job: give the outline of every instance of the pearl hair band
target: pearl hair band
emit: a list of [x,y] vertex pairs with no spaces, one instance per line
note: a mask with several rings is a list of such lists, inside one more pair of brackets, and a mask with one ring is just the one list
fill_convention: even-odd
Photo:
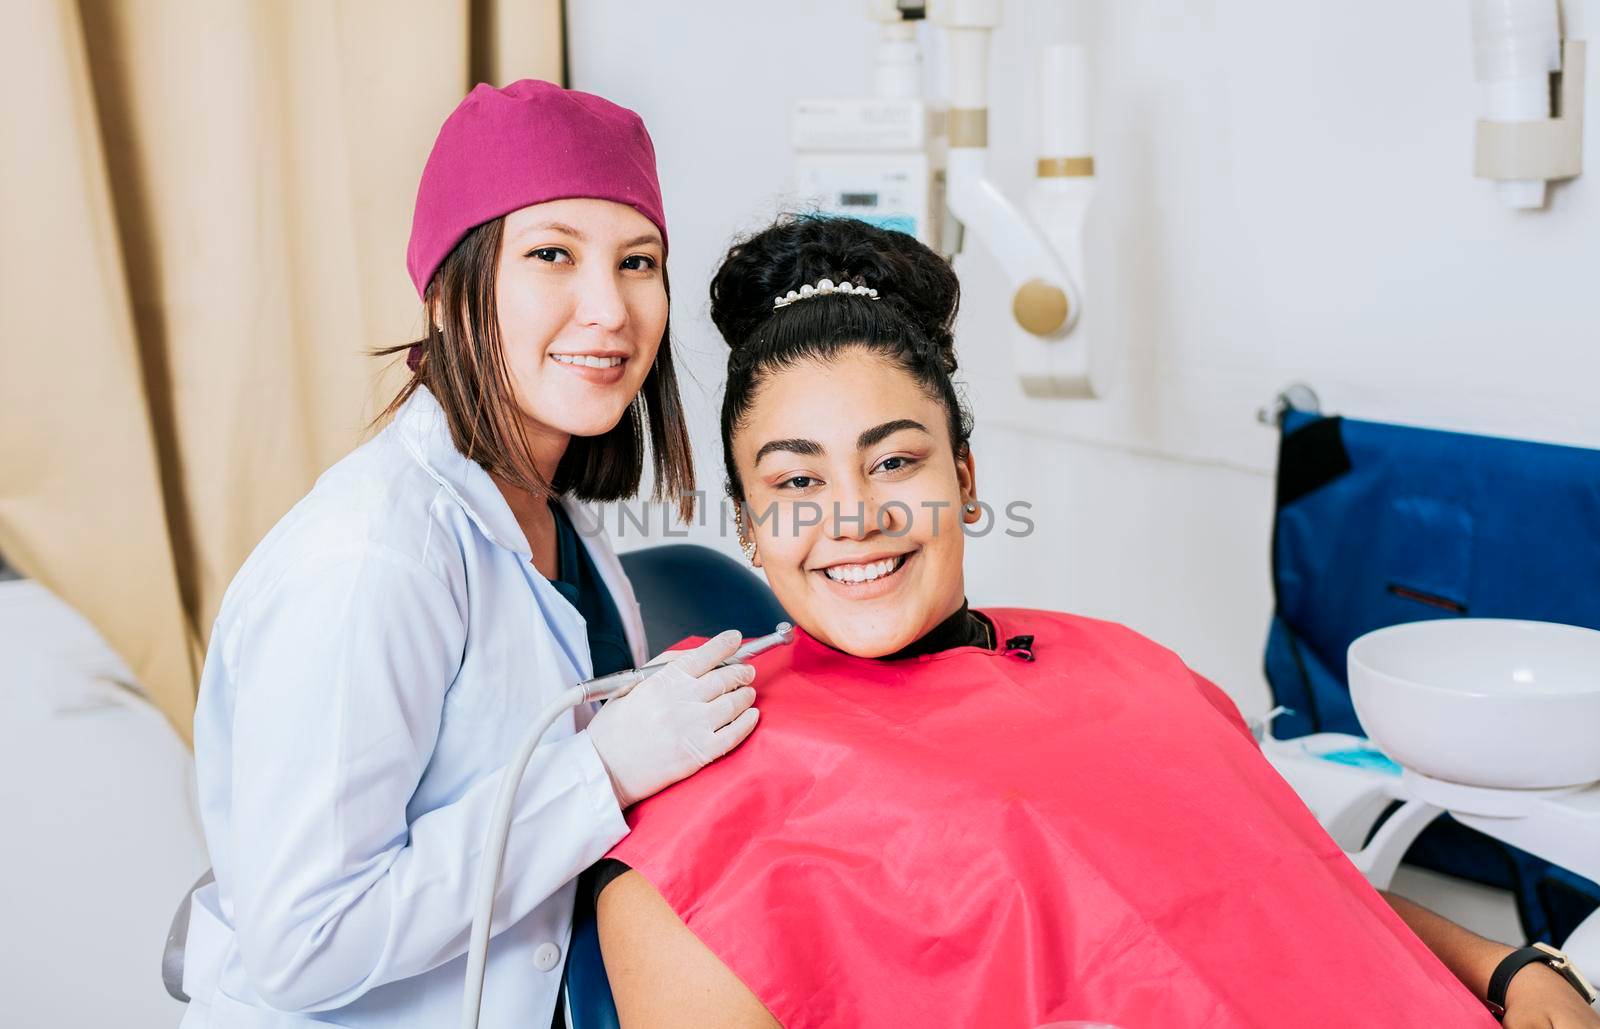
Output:
[[856,286],[846,280],[836,285],[830,278],[823,278],[813,286],[809,284],[803,285],[797,290],[790,290],[787,294],[775,298],[773,307],[774,311],[799,301],[815,297],[837,294],[861,296],[871,300],[878,300],[878,290],[864,286]]

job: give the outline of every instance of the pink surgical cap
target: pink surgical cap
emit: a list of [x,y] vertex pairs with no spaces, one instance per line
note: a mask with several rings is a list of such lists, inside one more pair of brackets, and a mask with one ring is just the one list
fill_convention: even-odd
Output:
[[632,206],[659,228],[665,245],[667,234],[652,142],[639,115],[597,96],[529,78],[499,89],[478,84],[444,122],[422,174],[407,254],[408,270],[420,297],[446,256],[473,228],[526,206],[559,199],[592,197]]

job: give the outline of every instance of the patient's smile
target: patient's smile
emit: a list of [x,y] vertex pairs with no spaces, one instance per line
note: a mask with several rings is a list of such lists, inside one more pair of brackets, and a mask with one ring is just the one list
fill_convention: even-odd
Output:
[[838,595],[851,599],[872,599],[883,595],[897,588],[900,583],[899,572],[917,552],[910,552],[865,563],[840,563],[818,570]]
[[898,569],[902,560],[899,556],[868,563],[835,565],[824,570],[828,576],[836,581],[847,581],[851,582],[872,581]]

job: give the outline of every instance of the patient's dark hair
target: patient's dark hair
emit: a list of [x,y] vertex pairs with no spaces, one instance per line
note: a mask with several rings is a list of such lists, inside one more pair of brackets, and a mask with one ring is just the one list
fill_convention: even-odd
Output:
[[[731,246],[711,284],[711,316],[730,348],[727,383],[722,410],[722,437],[728,492],[738,501],[745,499],[732,451],[733,436],[767,375],[805,359],[829,359],[851,346],[861,346],[901,367],[946,408],[951,443],[957,458],[965,456],[973,423],[951,379],[957,367],[952,328],[959,302],[959,281],[946,261],[908,234],[878,228],[854,219],[791,215]],[[773,310],[774,299],[824,278],[877,289],[879,299],[836,295],[806,300]]]

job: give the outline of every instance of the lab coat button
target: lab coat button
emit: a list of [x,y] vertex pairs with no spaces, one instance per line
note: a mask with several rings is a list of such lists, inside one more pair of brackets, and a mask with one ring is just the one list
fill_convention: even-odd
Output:
[[559,962],[561,954],[560,948],[552,943],[544,943],[537,948],[534,955],[534,961],[538,971],[547,972],[556,968]]

